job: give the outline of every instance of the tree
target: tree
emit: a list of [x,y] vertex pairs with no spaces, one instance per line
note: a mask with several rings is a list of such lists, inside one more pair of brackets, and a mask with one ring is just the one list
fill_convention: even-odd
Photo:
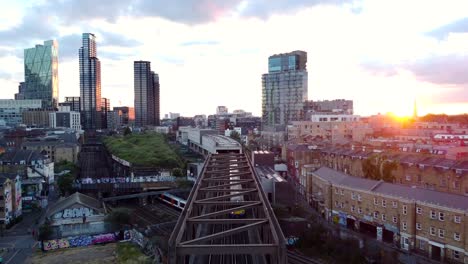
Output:
[[38,238],[40,240],[48,240],[51,236],[53,231],[52,230],[51,224],[49,219],[47,217],[43,225],[39,227],[39,231]]
[[129,127],[125,127],[124,132],[123,131],[124,136],[126,136],[132,134],[132,132],[130,128]]
[[65,195],[73,192],[73,182],[75,178],[74,177],[72,174],[68,173],[68,174],[63,175],[58,178],[57,183],[59,189],[62,196],[66,196]]
[[235,130],[233,130],[232,132],[231,130],[230,136],[231,138],[239,142],[241,141],[241,138],[239,133]]
[[185,176],[183,174],[183,172],[181,168],[180,168],[174,168],[172,171],[172,176],[179,177]]
[[126,208],[116,208],[112,210],[112,212],[105,218],[105,222],[110,223],[114,229],[121,229],[124,225],[129,225],[131,220],[131,210]]

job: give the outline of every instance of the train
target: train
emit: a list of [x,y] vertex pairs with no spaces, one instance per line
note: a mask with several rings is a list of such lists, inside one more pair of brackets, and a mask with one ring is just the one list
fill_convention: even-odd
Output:
[[168,193],[163,193],[158,196],[158,199],[163,202],[173,207],[178,209],[183,210],[186,204],[186,200]]

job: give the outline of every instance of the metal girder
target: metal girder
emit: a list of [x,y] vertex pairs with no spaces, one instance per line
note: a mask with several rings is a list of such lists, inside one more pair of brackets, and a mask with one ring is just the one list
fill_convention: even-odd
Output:
[[262,220],[264,221],[260,221],[249,224],[243,226],[230,229],[226,231],[223,231],[205,236],[186,241],[181,243],[181,245],[189,245],[194,243],[208,241],[212,240],[229,235],[236,234],[245,231],[254,227],[268,223],[268,220]]
[[[266,264],[279,264],[286,263],[287,256],[284,236],[266,196],[261,187],[260,182],[251,164],[249,157],[243,154],[210,154],[205,161],[203,168],[192,190],[182,213],[169,240],[169,263],[186,264],[192,264],[207,263],[209,255],[222,255],[216,261],[232,259],[235,255],[250,255],[252,258],[243,258],[245,263]],[[242,211],[241,218],[235,219],[231,213]]]
[[231,194],[227,195],[219,196],[212,197],[199,200],[196,201],[217,201],[228,198],[236,197],[241,196],[252,193],[257,192],[258,192],[258,189],[251,189],[253,190],[238,192]]
[[245,218],[241,219],[196,219],[190,218],[186,221],[190,223],[210,224],[244,224],[255,223],[261,221],[267,221],[267,219],[265,218],[256,218],[250,219]]
[[243,184],[252,182],[255,180],[250,179],[249,180],[245,180],[233,181],[235,182],[230,181],[231,183],[226,184],[214,185],[207,187],[199,189],[201,190],[209,190],[217,188],[228,187],[240,184]]
[[[277,250],[278,246],[273,244],[232,244],[230,245],[181,245],[178,252],[182,255],[213,255],[236,254],[251,254],[254,252],[259,255],[273,254]],[[287,262],[281,262],[283,264]]]
[[213,212],[205,214],[192,217],[192,219],[206,219],[210,217],[228,214],[234,211],[243,210],[258,206],[261,206],[262,204],[261,202],[258,202],[250,204],[234,207],[227,209]]

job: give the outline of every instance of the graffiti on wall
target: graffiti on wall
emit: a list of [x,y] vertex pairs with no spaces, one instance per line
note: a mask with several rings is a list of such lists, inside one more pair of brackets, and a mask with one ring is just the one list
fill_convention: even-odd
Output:
[[43,243],[43,247],[45,251],[57,249],[66,248],[70,247],[70,245],[68,239],[55,239],[57,240],[52,240],[44,241]]
[[100,244],[105,243],[117,241],[117,236],[113,233],[109,233],[107,234],[103,234],[91,236],[88,235],[78,236],[67,238],[58,239],[50,240],[43,241],[43,247],[44,251],[47,251],[57,249],[73,247],[82,247],[96,244]]
[[71,209],[66,209],[62,211],[55,214],[54,217],[55,219],[64,218],[79,218],[84,216],[89,217],[94,215],[94,213],[92,209],[88,208],[75,208]]

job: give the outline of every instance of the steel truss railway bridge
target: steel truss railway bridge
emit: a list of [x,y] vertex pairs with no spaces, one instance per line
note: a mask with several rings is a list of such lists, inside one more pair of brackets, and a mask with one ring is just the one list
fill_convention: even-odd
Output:
[[[186,205],[179,219],[169,240],[169,263],[176,264],[238,264],[248,263],[257,264],[282,264],[287,263],[287,253],[284,236],[249,159],[245,154],[233,153],[225,153],[221,154],[212,154],[207,157],[202,171],[191,192]],[[233,212],[246,212],[243,216],[237,218],[233,217]]]

